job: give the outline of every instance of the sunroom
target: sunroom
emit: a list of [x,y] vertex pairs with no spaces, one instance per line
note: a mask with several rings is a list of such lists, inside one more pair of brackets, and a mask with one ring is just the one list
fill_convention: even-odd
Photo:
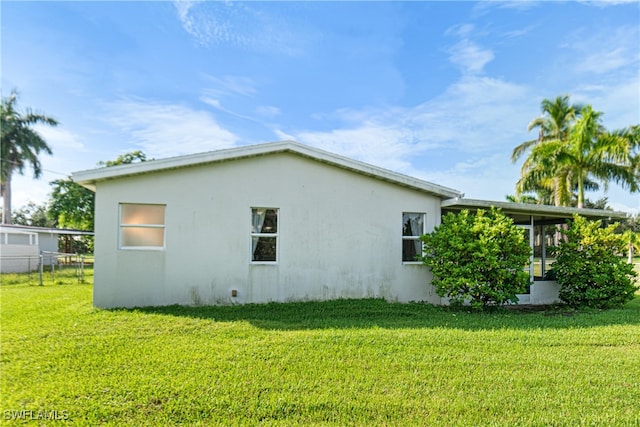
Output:
[[441,201],[441,214],[456,213],[466,209],[472,212],[480,209],[487,210],[493,207],[501,209],[503,213],[511,217],[516,225],[523,228],[526,237],[532,247],[532,256],[528,268],[530,273],[531,283],[527,293],[518,295],[520,304],[548,304],[558,302],[559,287],[550,273],[554,260],[550,253],[549,247],[557,245],[562,234],[557,231],[558,226],[564,224],[576,214],[580,215],[590,220],[616,221],[625,219],[627,214],[622,212],[593,209],[526,204],[480,200],[460,198]]

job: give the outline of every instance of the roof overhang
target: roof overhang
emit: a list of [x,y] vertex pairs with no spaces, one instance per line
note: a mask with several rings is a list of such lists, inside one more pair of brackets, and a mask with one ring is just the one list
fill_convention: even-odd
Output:
[[290,153],[302,156],[317,161],[385,181],[431,194],[443,199],[462,197],[462,193],[456,190],[425,181],[335,154],[293,141],[281,141],[268,143],[220,150],[203,153],[116,166],[76,172],[72,173],[72,179],[79,184],[95,192],[96,183],[100,181],[123,178],[136,175],[210,164],[277,153]]
[[469,199],[462,198],[445,200],[441,202],[441,209],[443,214],[450,212],[455,213],[465,209],[472,211],[479,209],[489,210],[492,207],[499,208],[506,214],[512,218],[516,224],[556,224],[563,223],[568,219],[572,218],[575,213],[592,220],[618,220],[625,219],[628,215],[624,212],[595,209],[578,208],[568,207],[560,207],[545,205],[527,204]]
[[0,232],[4,232],[31,233],[47,234],[64,235],[94,235],[94,232],[90,231],[67,229],[50,228],[46,227],[27,226],[16,224],[2,224],[0,227]]

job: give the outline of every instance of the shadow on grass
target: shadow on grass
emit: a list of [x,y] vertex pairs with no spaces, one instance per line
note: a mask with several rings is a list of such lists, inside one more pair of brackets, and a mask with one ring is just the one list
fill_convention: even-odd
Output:
[[640,295],[621,309],[603,310],[575,310],[561,306],[553,306],[530,308],[498,308],[488,312],[475,312],[463,309],[456,309],[419,303],[392,303],[379,299],[339,300],[320,302],[304,302],[253,304],[234,306],[169,306],[120,309],[124,311],[210,320],[216,322],[228,322],[245,321],[260,329],[275,330],[350,329],[374,328],[395,329],[420,328],[446,328],[470,330],[560,328],[580,328],[613,325],[640,325]]

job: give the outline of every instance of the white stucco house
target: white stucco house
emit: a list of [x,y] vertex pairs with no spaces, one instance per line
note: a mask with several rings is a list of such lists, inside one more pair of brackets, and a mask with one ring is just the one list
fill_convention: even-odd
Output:
[[[73,180],[96,192],[95,237],[94,305],[107,308],[179,304],[192,305],[374,297],[403,302],[422,301],[438,304],[443,302],[430,285],[431,273],[413,258],[422,248],[417,236],[431,231],[439,223],[443,211],[451,211],[489,202],[465,200],[461,192],[290,141],[283,141],[73,173]],[[569,217],[574,209],[547,207],[531,214],[521,205],[505,204],[528,224]]]

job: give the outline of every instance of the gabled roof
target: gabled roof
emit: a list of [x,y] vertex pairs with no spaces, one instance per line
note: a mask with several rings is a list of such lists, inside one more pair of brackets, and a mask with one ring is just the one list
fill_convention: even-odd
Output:
[[458,197],[462,197],[462,193],[456,190],[428,182],[352,159],[292,141],[275,142],[227,149],[137,163],[76,172],[72,174],[72,179],[81,185],[94,191],[96,182],[113,179],[119,179],[141,174],[211,164],[233,160],[267,155],[277,153],[290,153],[381,180],[438,196],[443,199]]

